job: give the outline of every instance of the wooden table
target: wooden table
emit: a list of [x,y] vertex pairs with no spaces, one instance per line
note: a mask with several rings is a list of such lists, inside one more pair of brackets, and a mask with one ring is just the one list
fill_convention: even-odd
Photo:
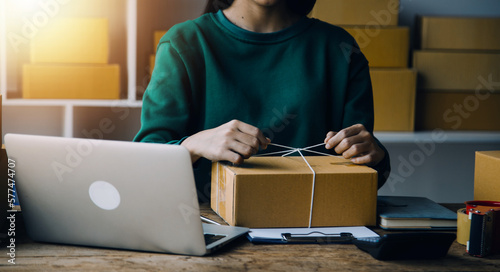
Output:
[[[9,257],[4,253],[7,251],[5,243],[0,250],[0,271],[49,271],[53,270],[68,271],[242,271],[500,271],[500,255],[480,258],[470,256],[464,251],[466,247],[454,242],[445,258],[436,260],[378,261],[365,252],[358,250],[353,244],[303,245],[258,245],[250,243],[246,238],[242,237],[216,253],[205,257],[197,257],[106,249],[38,243],[32,241],[27,238],[21,220],[18,219],[16,229],[16,265],[8,264]],[[202,206],[202,214],[207,217],[220,222],[220,218],[212,212],[208,206]]]

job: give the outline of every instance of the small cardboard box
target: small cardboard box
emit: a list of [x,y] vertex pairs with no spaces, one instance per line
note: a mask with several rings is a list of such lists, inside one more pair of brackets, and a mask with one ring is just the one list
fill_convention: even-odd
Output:
[[[257,228],[280,227],[308,227],[309,222],[313,181],[313,173],[301,157],[254,157],[249,159],[241,166],[232,166],[217,162],[212,165],[212,186],[211,207],[217,213],[230,225]],[[311,226],[317,227],[326,226],[347,226],[376,225],[377,172],[369,167],[357,165],[340,157],[322,156],[305,157],[316,173],[315,182],[312,222]]]
[[439,49],[472,50],[500,50],[500,18],[485,18],[463,17],[450,17],[424,16],[420,18],[420,36],[422,49]]
[[422,51],[414,51],[414,60],[413,64],[418,72],[418,80],[417,84],[419,90],[441,90],[464,91],[468,92],[476,90],[478,88],[490,88],[497,91],[500,90],[500,84],[494,84],[500,81],[500,52],[495,53],[487,52],[467,52],[445,51],[424,50]]
[[474,190],[474,200],[500,201],[500,151],[480,151],[476,152],[475,163]]
[[31,43],[31,63],[64,63],[93,64],[104,64],[108,63],[109,51],[109,31],[108,20],[104,18],[58,18],[51,22],[48,26],[41,29],[34,38]]
[[413,69],[370,69],[370,74],[372,82],[374,105],[374,115],[375,119],[374,126],[375,131],[414,131],[416,88],[416,82],[417,72]]
[[149,66],[149,72],[151,76],[155,65],[155,60],[156,56],[157,48],[162,37],[166,34],[167,30],[158,30],[154,32],[154,54],[151,54],[149,60],[150,65]]
[[158,45],[162,37],[166,34],[167,30],[158,30],[154,32],[154,52],[156,53]]
[[375,28],[367,26],[362,27],[352,26],[344,26],[342,27],[355,38],[362,52],[368,60],[370,67],[395,68],[408,68],[409,50],[409,27],[397,27]]
[[154,68],[156,59],[156,55],[155,54],[151,54],[149,60],[149,74],[152,75]]
[[399,4],[400,0],[317,0],[311,14],[314,17],[334,25],[364,25],[387,26],[398,26]]
[[469,130],[500,131],[500,123],[498,119],[500,115],[500,93],[490,93],[487,89],[480,92],[453,92],[421,91],[417,94],[416,113],[416,130],[432,130],[436,129],[451,130]]
[[27,64],[23,66],[23,98],[36,99],[120,99],[120,72],[119,65],[55,65]]

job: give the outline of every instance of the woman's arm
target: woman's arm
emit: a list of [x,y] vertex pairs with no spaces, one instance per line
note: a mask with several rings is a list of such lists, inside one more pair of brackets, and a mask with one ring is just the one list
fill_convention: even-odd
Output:
[[343,129],[339,131],[331,131],[327,133],[324,141],[327,149],[332,149],[337,153],[357,164],[365,164],[377,170],[379,178],[378,183],[379,188],[384,184],[390,172],[390,160],[388,152],[385,148],[373,135],[374,114],[373,105],[373,96],[370,76],[369,71],[368,62],[354,42],[350,54],[348,86],[347,86],[342,125]]

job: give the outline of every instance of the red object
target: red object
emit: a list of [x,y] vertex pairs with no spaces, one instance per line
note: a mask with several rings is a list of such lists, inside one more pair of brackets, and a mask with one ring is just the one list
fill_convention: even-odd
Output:
[[[482,222],[478,228],[474,228],[471,221],[471,239],[467,242],[472,244],[473,234],[475,238],[474,244],[476,245],[474,251],[477,254],[472,254],[469,250],[469,244],[466,251],[473,256],[483,257],[489,254],[493,254],[500,253],[500,202],[496,201],[466,201],[466,212],[471,220],[471,216],[480,216]],[[476,248],[479,244],[476,243],[480,242],[480,248]]]
[[496,211],[500,210],[500,202],[496,201],[467,201],[466,203],[465,201],[466,207],[466,213],[467,215],[471,211],[478,213],[484,213],[491,210]]

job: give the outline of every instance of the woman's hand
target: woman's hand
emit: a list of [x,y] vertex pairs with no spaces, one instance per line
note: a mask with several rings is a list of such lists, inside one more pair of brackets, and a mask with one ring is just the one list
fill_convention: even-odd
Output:
[[233,120],[218,127],[202,131],[189,137],[183,141],[181,145],[187,148],[190,152],[193,163],[201,157],[214,161],[228,161],[236,164],[240,164],[246,159],[258,152],[259,148],[266,149],[268,144],[270,143],[270,139],[266,138],[263,134],[261,130],[253,126],[237,120]]
[[371,134],[366,129],[362,124],[357,124],[337,132],[329,131],[324,141],[326,145],[324,146],[328,149],[334,148],[334,150],[337,154],[341,154],[344,158],[349,159],[356,164],[365,164],[369,166],[376,166],[385,156],[385,152],[377,143]]

